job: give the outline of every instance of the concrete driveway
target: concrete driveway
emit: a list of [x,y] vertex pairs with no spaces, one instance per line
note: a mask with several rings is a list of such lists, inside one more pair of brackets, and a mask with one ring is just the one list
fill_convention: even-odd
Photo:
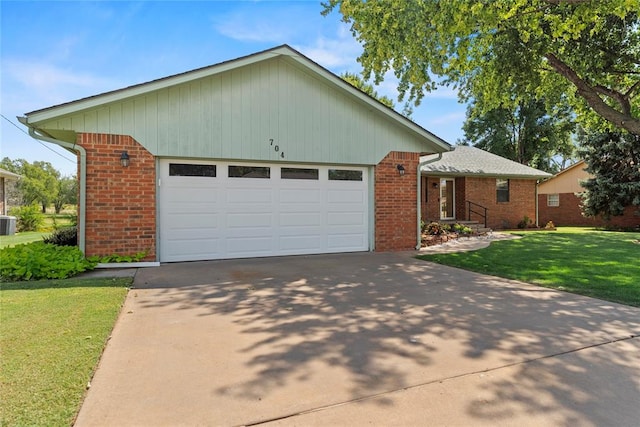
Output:
[[633,308],[415,260],[412,253],[363,253],[171,264],[139,270],[75,425],[80,426],[206,426],[263,425],[271,426],[360,425],[637,426],[640,419],[640,309]]

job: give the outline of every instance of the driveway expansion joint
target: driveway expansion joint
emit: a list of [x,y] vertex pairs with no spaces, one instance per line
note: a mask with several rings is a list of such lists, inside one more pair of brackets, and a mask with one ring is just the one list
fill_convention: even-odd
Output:
[[310,409],[293,413],[252,422],[235,426],[236,427],[249,427],[258,426],[274,422],[318,412],[324,411],[351,404],[375,399],[387,395],[418,388],[438,383],[442,383],[471,376],[527,364],[560,356],[571,354],[590,349],[640,338],[639,334],[632,334],[626,337],[618,338],[548,355],[546,355],[481,370],[474,371],[437,379],[396,389],[389,390],[382,392],[336,403],[325,405]]

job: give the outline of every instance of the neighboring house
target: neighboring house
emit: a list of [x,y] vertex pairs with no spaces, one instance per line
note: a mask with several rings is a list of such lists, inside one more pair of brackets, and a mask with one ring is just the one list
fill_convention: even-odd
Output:
[[536,225],[536,185],[538,180],[552,175],[471,146],[457,146],[454,151],[443,153],[440,160],[437,155],[429,155],[422,158],[422,218],[426,221],[456,220],[460,221],[469,219],[480,222],[493,229],[504,229],[515,228],[526,217],[531,220],[532,225]]
[[8,181],[19,181],[20,175],[10,172],[4,169],[0,168],[0,215],[7,215],[8,211],[7,199],[8,193]]
[[413,249],[420,244],[419,219],[418,165],[422,154],[449,151],[450,145],[286,45],[238,59],[28,113],[20,119],[34,137],[74,150],[80,158],[79,245],[87,255],[126,254],[148,251],[147,259],[163,262],[377,250],[381,251]]
[[580,161],[562,171],[538,185],[538,193],[539,213],[541,224],[551,221],[558,226],[607,226],[629,228],[640,227],[640,215],[638,215],[638,208],[630,206],[626,207],[623,216],[612,216],[608,221],[601,217],[587,217],[582,215],[581,206],[582,202],[578,194],[586,191],[579,183],[592,177],[585,169],[586,165],[584,161]]

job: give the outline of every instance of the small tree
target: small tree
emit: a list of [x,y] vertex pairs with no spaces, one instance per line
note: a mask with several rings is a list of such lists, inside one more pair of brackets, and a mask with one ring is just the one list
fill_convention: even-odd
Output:
[[602,215],[606,217],[623,215],[625,207],[632,206],[640,207],[640,136],[619,132],[607,132],[591,135],[583,141],[583,146],[580,151],[587,165],[586,170],[595,177],[585,180],[582,184],[586,191],[581,194],[583,205],[583,213],[587,216]]
[[59,214],[65,204],[77,204],[77,197],[78,185],[76,177],[62,177],[58,182],[58,191],[57,195],[53,201],[56,214]]

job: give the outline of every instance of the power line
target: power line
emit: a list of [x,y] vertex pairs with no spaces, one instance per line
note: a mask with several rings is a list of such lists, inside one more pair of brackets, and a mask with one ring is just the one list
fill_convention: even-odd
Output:
[[50,147],[46,145],[41,141],[33,137],[23,129],[2,114],[0,114],[0,116],[12,125],[25,134],[37,142],[45,148],[51,151],[57,155],[73,163],[76,163],[76,160],[71,159],[57,152]]

